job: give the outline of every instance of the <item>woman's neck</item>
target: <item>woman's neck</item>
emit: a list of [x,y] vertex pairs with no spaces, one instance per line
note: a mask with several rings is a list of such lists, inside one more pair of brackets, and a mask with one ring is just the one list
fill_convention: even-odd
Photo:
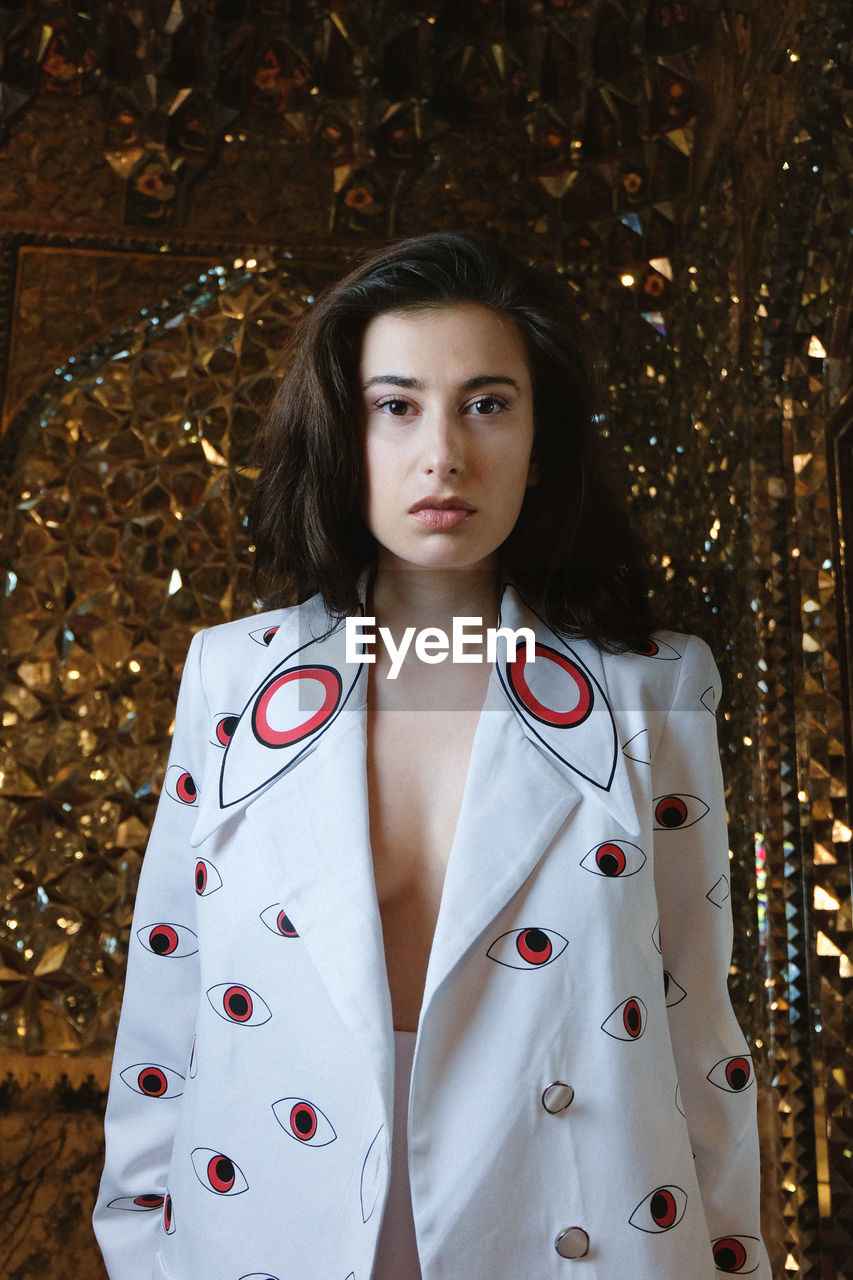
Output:
[[427,626],[438,627],[450,632],[454,617],[474,617],[482,620],[483,628],[496,625],[500,595],[499,580],[495,566],[453,570],[388,566],[380,563],[375,574],[367,603],[369,613],[377,618],[377,624],[393,630],[413,626],[419,629]]

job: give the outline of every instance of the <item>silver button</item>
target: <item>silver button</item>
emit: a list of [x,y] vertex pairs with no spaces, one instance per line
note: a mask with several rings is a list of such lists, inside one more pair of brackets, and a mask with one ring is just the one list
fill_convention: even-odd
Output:
[[542,1097],[542,1103],[545,1109],[552,1114],[556,1114],[566,1109],[572,1104],[574,1097],[574,1090],[571,1085],[556,1080],[544,1090]]
[[565,1259],[574,1260],[581,1259],[586,1256],[589,1250],[589,1236],[583,1228],[575,1226],[567,1228],[559,1233],[555,1241],[555,1247],[558,1254]]

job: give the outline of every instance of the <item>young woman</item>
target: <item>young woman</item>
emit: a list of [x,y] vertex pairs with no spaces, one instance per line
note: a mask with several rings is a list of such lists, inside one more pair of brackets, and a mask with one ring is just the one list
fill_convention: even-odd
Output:
[[165,786],[140,882],[107,1120],[107,1162],[94,1222],[112,1280],[511,1280],[582,1275],[599,1280],[709,1280],[720,1273],[771,1276],[759,1231],[754,1071],[725,990],[731,944],[725,816],[714,720],[720,680],[703,641],[653,629],[642,559],[598,463],[582,334],[560,286],[476,236],[436,234],[400,243],[372,257],[315,304],[264,428],[253,518],[258,571],[273,611],[197,634],[186,662]]

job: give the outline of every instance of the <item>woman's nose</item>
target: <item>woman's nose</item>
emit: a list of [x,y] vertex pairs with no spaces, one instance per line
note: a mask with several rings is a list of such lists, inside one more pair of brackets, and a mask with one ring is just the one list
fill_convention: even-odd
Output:
[[424,425],[424,436],[422,448],[422,466],[425,474],[440,476],[458,474],[464,467],[464,452],[463,429],[452,414],[443,410],[437,410],[425,416]]

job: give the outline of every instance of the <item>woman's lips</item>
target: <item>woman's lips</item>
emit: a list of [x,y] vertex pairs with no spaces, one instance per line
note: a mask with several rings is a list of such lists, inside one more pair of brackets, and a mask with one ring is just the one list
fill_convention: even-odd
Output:
[[466,522],[474,513],[473,509],[451,508],[424,507],[412,512],[416,520],[428,528],[441,531],[454,528]]

